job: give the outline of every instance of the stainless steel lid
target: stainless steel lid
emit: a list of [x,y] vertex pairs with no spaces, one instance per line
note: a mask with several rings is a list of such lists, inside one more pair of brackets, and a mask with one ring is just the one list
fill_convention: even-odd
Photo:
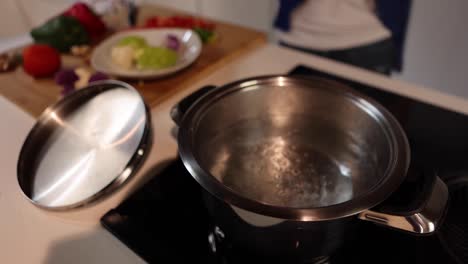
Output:
[[87,204],[122,185],[135,171],[143,159],[150,145],[150,120],[149,113],[140,94],[128,84],[118,81],[99,81],[64,98],[44,111],[28,135],[21,150],[17,167],[18,181],[23,192],[30,201],[40,207],[56,210],[73,208]]

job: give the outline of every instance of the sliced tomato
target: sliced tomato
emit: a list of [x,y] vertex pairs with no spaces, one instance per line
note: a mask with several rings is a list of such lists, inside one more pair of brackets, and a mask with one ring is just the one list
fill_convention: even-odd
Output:
[[206,20],[200,18],[196,18],[189,16],[179,16],[161,17],[153,16],[155,17],[148,18],[145,23],[145,27],[152,27],[156,28],[161,27],[176,27],[193,29],[196,28],[200,28],[205,30],[210,31],[214,30],[215,24]]
[[156,17],[152,17],[146,20],[145,25],[147,27],[159,27],[160,23],[160,18],[155,16]]

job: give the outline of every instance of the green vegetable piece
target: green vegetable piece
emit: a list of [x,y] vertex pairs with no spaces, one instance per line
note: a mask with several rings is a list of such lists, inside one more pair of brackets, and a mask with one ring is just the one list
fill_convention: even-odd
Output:
[[146,38],[145,40],[143,37],[137,36],[128,36],[123,38],[118,42],[119,47],[120,46],[130,46],[136,50],[139,49],[141,49],[147,46]]
[[178,57],[178,53],[170,49],[163,47],[144,47],[143,49],[139,50],[137,55],[136,62],[138,69],[159,69],[166,68],[172,66],[176,64]]
[[49,20],[43,25],[33,29],[30,34],[36,43],[41,43],[49,45],[57,49],[62,52],[68,52],[72,46],[77,45],[89,44],[89,38],[87,33],[84,28],[77,19],[67,16],[60,15]]
[[202,41],[202,43],[207,43],[211,38],[214,34],[214,33],[215,32],[211,31],[201,28],[193,28],[193,29],[199,36]]

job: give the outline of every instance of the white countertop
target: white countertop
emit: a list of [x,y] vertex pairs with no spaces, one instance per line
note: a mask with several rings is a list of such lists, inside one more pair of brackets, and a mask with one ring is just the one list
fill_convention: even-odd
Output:
[[468,100],[441,93],[435,90],[394,80],[369,72],[314,56],[296,52],[273,45],[267,45],[256,50],[247,56],[243,57],[220,69],[204,80],[199,81],[152,110],[152,117],[154,137],[153,147],[143,167],[127,184],[110,196],[86,208],[63,212],[51,212],[37,208],[23,198],[16,179],[16,163],[21,144],[35,120],[26,114],[0,96],[0,113],[2,113],[2,123],[0,127],[0,207],[0,263],[142,263],[142,260],[99,225],[99,218],[110,209],[116,206],[133,191],[149,179],[161,167],[159,165],[176,156],[177,144],[170,132],[173,126],[169,116],[170,107],[184,96],[204,85],[210,84],[219,85],[243,78],[259,75],[285,73],[298,64],[304,64],[391,91],[438,105],[453,110],[468,114]]

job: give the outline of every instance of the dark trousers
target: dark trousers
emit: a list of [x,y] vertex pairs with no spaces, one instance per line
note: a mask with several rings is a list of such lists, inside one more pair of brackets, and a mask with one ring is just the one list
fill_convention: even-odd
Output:
[[280,42],[280,45],[300,51],[317,55],[349,64],[387,75],[390,76],[394,60],[394,48],[391,38],[387,39],[370,44],[343,50],[319,51],[311,49],[303,48],[288,44],[284,42]]

